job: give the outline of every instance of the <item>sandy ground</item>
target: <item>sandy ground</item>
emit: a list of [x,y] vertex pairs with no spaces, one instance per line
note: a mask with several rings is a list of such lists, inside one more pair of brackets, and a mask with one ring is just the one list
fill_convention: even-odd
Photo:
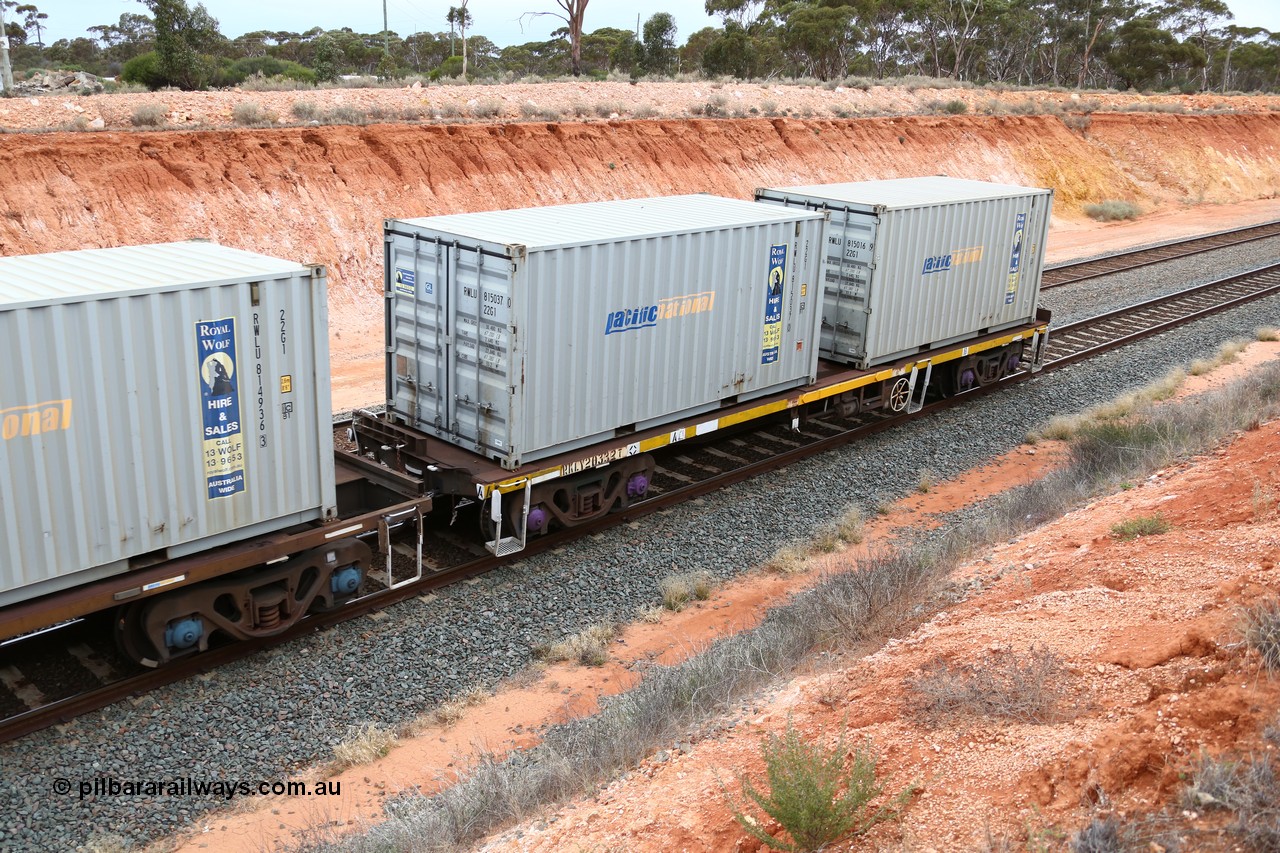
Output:
[[[1235,610],[1275,589],[1280,533],[1274,502],[1260,506],[1254,488],[1275,489],[1280,479],[1280,423],[1270,423],[1204,459],[1161,472],[1133,489],[1097,502],[958,569],[954,580],[976,590],[964,601],[867,656],[829,657],[754,703],[752,713],[709,740],[650,761],[594,798],[571,803],[491,839],[484,847],[496,850],[754,850],[734,823],[720,784],[760,770],[759,737],[792,721],[807,735],[827,738],[846,720],[857,739],[873,739],[889,786],[922,785],[901,823],[878,829],[851,849],[953,850],[975,848],[988,833],[1024,840],[1028,832],[1056,833],[1086,824],[1101,790],[1111,811],[1121,815],[1149,812],[1175,796],[1179,776],[1199,749],[1252,749],[1280,706],[1280,685],[1260,674],[1256,659],[1238,648]],[[637,664],[677,662],[710,638],[751,627],[766,609],[828,571],[839,571],[898,527],[935,524],[932,517],[1041,476],[1062,458],[1057,444],[1019,448],[967,474],[908,498],[868,524],[863,547],[814,559],[813,572],[795,578],[758,574],[716,591],[711,600],[652,624],[629,625],[600,669],[559,664],[501,691],[450,727],[430,726],[377,762],[340,773],[344,797],[337,801],[276,800],[262,809],[210,818],[178,845],[181,850],[267,850],[330,831],[341,832],[377,821],[383,801],[405,790],[435,791],[479,750],[504,750],[533,743],[539,728],[594,711],[599,698],[635,683]],[[1036,646],[1050,649],[1066,661],[1072,686],[1067,718],[1055,726],[987,722],[931,729],[912,718],[904,680],[930,661],[974,662]],[[1280,343],[1254,343],[1235,364],[1187,381],[1180,398],[1218,386],[1280,356]],[[1121,543],[1109,533],[1114,522],[1159,511],[1174,527],[1164,535]]]

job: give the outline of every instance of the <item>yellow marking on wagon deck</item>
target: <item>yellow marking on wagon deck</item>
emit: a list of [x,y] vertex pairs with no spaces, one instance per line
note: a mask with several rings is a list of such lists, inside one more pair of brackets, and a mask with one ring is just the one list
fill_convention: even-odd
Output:
[[638,452],[643,453],[673,444],[680,440],[753,420],[837,395],[898,376],[908,375],[914,367],[923,371],[932,364],[936,365],[1029,338],[1034,334],[1045,335],[1049,326],[1045,324],[1029,329],[1025,328],[984,342],[957,347],[923,360],[885,368],[842,382],[798,393],[782,399],[776,399],[737,413],[727,415],[681,430],[667,431],[638,442],[610,449],[567,465],[539,470],[534,473],[494,483],[477,484],[477,493],[480,499],[487,499],[495,491],[507,493],[525,488],[527,481],[541,482],[607,464]]

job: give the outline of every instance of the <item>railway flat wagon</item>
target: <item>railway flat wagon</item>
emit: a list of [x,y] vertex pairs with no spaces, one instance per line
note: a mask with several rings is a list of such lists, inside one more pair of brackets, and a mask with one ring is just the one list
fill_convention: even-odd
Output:
[[[0,605],[8,605],[305,523],[331,519],[336,513],[325,270],[199,241],[0,258]],[[116,593],[117,601],[152,594],[149,586]],[[153,585],[180,584],[189,578],[180,575]]]
[[386,221],[387,407],[391,419],[513,469],[525,463],[812,382],[817,376],[818,281],[825,214],[703,195],[686,195]]
[[[1035,321],[1053,190],[941,177],[923,177],[886,180],[758,189],[757,201],[790,208],[826,212],[830,215],[823,260],[823,291],[820,356],[863,369],[978,336],[1013,328]],[[986,357],[961,360],[946,381],[959,391],[999,378],[1013,368]]]

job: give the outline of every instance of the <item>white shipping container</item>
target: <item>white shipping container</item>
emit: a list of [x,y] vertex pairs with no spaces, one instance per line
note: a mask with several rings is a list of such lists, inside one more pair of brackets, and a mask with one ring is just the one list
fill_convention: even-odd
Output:
[[296,524],[332,516],[336,512],[328,358],[325,270],[202,242],[192,242],[0,258],[0,602],[0,606]]
[[830,212],[823,273],[824,292],[820,348],[822,357],[864,368],[887,363],[917,352],[1020,325],[1035,318],[1053,191],[944,177],[927,177],[860,182],[758,189],[757,201],[799,209]]
[[395,220],[386,222],[387,397],[390,413],[410,425],[514,469],[523,463],[812,381],[816,376],[817,307],[814,303],[824,216],[706,195],[694,195]]

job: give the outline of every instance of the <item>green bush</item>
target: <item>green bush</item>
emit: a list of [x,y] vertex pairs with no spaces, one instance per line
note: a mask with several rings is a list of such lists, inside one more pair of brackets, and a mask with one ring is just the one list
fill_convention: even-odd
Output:
[[1163,534],[1170,529],[1170,524],[1158,513],[1150,516],[1140,516],[1114,524],[1111,529],[1113,535],[1122,540],[1127,541],[1143,536]]
[[123,82],[142,85],[153,91],[166,85],[167,81],[161,72],[159,66],[159,54],[152,51],[132,58],[124,64],[120,75]]
[[251,78],[259,78],[263,81],[289,81],[306,85],[314,85],[318,80],[315,72],[299,63],[270,56],[246,57],[232,62],[223,60],[214,72],[210,83],[215,87],[228,87],[240,85]]
[[858,748],[848,755],[844,733],[832,748],[806,743],[789,721],[782,736],[769,733],[762,746],[768,793],[761,791],[751,779],[744,775],[741,780],[743,794],[784,829],[791,839],[789,843],[766,832],[760,821],[735,809],[735,819],[751,837],[770,847],[786,851],[812,851],[848,837],[864,833],[876,824],[895,818],[914,790],[912,785],[884,805],[871,810],[870,803],[884,792],[884,788],[876,782],[874,757],[869,748]]
[[1134,219],[1141,215],[1141,210],[1133,202],[1118,200],[1107,200],[1097,204],[1085,205],[1084,212],[1090,217],[1099,221],[1114,221]]
[[443,61],[431,74],[432,79],[438,79],[442,77],[457,78],[462,74],[463,66],[463,59],[459,56],[451,56]]

